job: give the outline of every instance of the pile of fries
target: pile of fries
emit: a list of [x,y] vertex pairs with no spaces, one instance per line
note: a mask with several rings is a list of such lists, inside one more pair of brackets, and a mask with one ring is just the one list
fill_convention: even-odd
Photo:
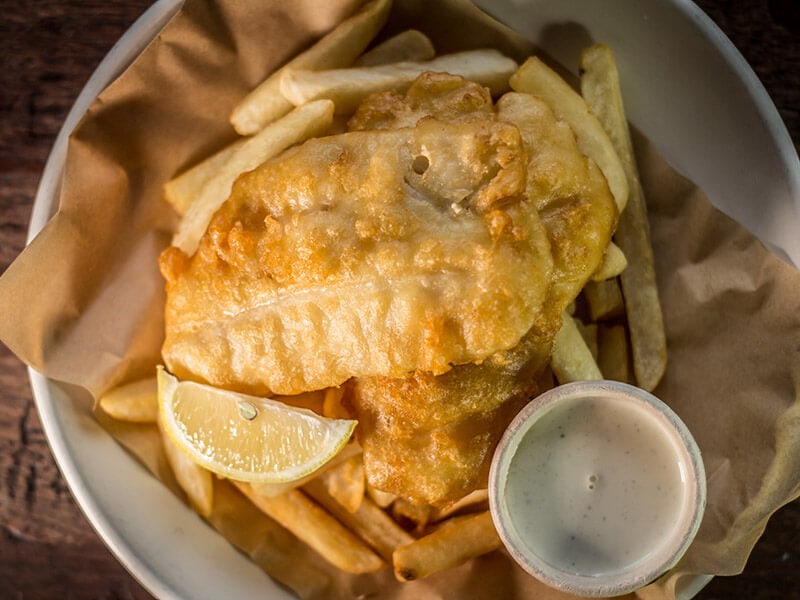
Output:
[[[657,292],[645,202],[638,177],[613,58],[607,46],[588,47],[581,60],[581,94],[537,58],[529,58],[521,67],[495,50],[483,49],[436,57],[432,42],[419,31],[406,31],[368,49],[388,19],[390,0],[373,0],[271,76],[240,102],[229,119],[242,138],[165,184],[165,198],[183,218],[172,243],[192,255],[216,209],[228,198],[234,179],[304,140],[337,132],[337,116],[346,115],[370,93],[391,89],[405,90],[422,71],[444,71],[471,79],[498,94],[509,88],[541,97],[574,129],[580,149],[601,167],[620,212],[619,227],[602,265],[569,312],[555,341],[551,367],[558,382],[605,378],[626,381],[652,391],[660,379],[666,366],[665,338]],[[414,505],[366,485],[360,448],[353,441],[320,472],[293,485],[261,485],[233,482],[252,503],[341,570],[352,573],[372,572],[391,566],[400,581],[416,579],[453,567],[502,546],[489,513],[486,489],[474,492],[446,510]],[[127,384],[104,395],[98,406],[112,418],[138,423],[158,423],[157,386],[154,379]],[[213,475],[190,461],[163,435],[166,454],[181,487],[198,513],[207,517],[213,509]],[[312,406],[325,416],[337,417],[338,389],[296,400]]]

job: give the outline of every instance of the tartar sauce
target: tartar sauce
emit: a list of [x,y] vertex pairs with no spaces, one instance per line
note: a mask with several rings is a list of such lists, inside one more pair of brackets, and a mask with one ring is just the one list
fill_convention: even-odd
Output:
[[588,585],[595,581],[607,591],[617,577],[628,577],[641,586],[676,561],[675,552],[682,552],[696,531],[706,489],[696,479],[704,477],[694,439],[685,440],[688,432],[673,413],[664,414],[660,407],[605,389],[592,392],[590,385],[601,382],[583,382],[583,394],[561,394],[557,401],[542,404],[526,423],[512,424],[510,441],[501,441],[501,475],[492,474],[496,496],[493,511],[501,514],[500,533],[513,553],[531,556],[541,570],[588,578]]

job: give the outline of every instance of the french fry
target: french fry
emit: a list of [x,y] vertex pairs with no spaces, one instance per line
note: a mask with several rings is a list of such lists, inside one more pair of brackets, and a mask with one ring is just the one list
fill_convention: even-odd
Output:
[[397,495],[392,493],[379,490],[370,485],[368,481],[366,481],[366,493],[371,500],[381,508],[387,508],[397,499]]
[[414,504],[401,497],[397,497],[391,506],[392,517],[399,522],[408,524],[410,529],[412,526],[414,531],[421,532],[426,528],[431,519],[433,511],[433,507],[426,504],[418,505]]
[[426,71],[443,72],[461,76],[488,87],[495,95],[507,90],[509,77],[518,67],[513,60],[492,49],[482,49],[443,55],[425,62],[405,62],[369,67],[360,67],[315,71],[286,68],[282,73],[280,86],[281,92],[292,104],[299,105],[316,99],[327,98],[335,103],[337,113],[351,113],[369,94],[394,89],[400,91],[407,89],[418,76]]
[[158,418],[158,396],[157,381],[154,377],[132,382],[114,388],[102,396],[99,401],[99,405],[105,413],[113,418],[124,421],[138,423],[156,423]]
[[315,473],[298,481],[275,483],[257,483],[251,484],[251,486],[253,493],[266,498],[272,498],[280,496],[290,491],[299,487],[304,483],[312,479],[319,474]]
[[168,462],[179,486],[185,493],[190,504],[198,514],[206,518],[210,516],[213,508],[213,487],[212,473],[194,462],[180,450],[164,431],[159,420],[159,430],[161,434],[163,448]]
[[454,503],[444,508],[434,508],[431,517],[431,522],[439,522],[461,511],[469,511],[474,512],[479,509],[483,511],[488,509],[488,489],[479,489],[473,491]]
[[269,498],[255,494],[248,484],[240,482],[232,482],[256,507],[290,531],[329,562],[344,571],[356,574],[374,572],[386,567],[386,563],[360,539],[326,511],[298,490],[291,490],[277,497]]
[[321,479],[314,479],[305,485],[304,490],[316,501],[352,531],[356,533],[386,560],[391,561],[394,550],[400,546],[413,542],[414,538],[377,505],[373,501],[366,497],[361,501],[355,511],[351,511],[334,497]]
[[628,125],[621,97],[619,77],[611,50],[606,45],[596,44],[583,50],[580,61],[581,75],[580,79],[581,93],[586,102],[603,127],[620,159],[629,184],[637,182],[639,178],[631,179],[631,168],[635,163]]
[[573,318],[564,313],[562,325],[554,340],[551,362],[551,367],[559,383],[563,384],[574,381],[593,380],[602,379],[602,374],[579,330]]
[[214,213],[229,195],[234,181],[241,174],[251,170],[293,145],[323,133],[332,123],[334,109],[332,104],[328,99],[303,105],[266,127],[239,147],[205,184],[200,195],[188,208],[173,239],[172,243],[190,256],[194,253]]
[[240,138],[164,184],[164,197],[172,206],[179,215],[184,215],[193,201],[200,195],[204,186],[214,175],[231,157],[246,140]]
[[603,45],[596,45],[584,50],[581,59],[582,76],[581,81],[582,91],[593,111],[607,130],[618,154],[622,158],[624,171],[630,190],[629,206],[620,216],[615,240],[630,262],[620,276],[632,348],[633,365],[637,384],[645,390],[652,391],[663,377],[667,362],[666,339],[657,285],[645,198],[640,184],[620,89],[618,72],[610,49]]
[[605,176],[620,213],[625,209],[629,195],[628,183],[623,167],[610,139],[597,117],[591,113],[586,102],[565,80],[536,57],[531,57],[511,76],[510,85],[515,91],[528,93],[541,97],[552,109],[556,117],[568,123],[575,132],[579,149],[596,163]]
[[601,264],[592,276],[592,281],[601,281],[613,278],[618,276],[623,272],[627,265],[627,259],[621,249],[612,241],[608,245]]
[[299,598],[319,597],[319,591],[327,588],[330,584],[330,576],[313,563],[297,559],[296,553],[289,552],[277,541],[269,540],[269,542],[259,543],[253,548],[248,548],[251,557],[256,564],[262,567],[264,571],[284,585],[291,589]]
[[328,469],[316,479],[323,484],[332,498],[351,513],[356,512],[364,498],[365,490],[365,480],[363,460],[363,455],[359,453],[333,468]]
[[623,299],[617,277],[600,281],[588,281],[583,290],[583,295],[586,300],[589,314],[592,321],[598,321],[615,318],[621,316],[624,311],[624,306]]
[[630,358],[628,350],[627,334],[624,325],[620,324],[598,326],[598,363],[604,378],[628,383],[632,383],[633,379],[630,366]]
[[204,517],[209,517],[213,508],[213,486],[212,473],[195,463],[178,448],[167,435],[162,432],[163,447],[169,464],[181,489],[185,492],[190,503],[197,513]]
[[598,352],[598,327],[596,323],[591,323],[585,324],[579,319],[574,319],[574,322],[586,345],[590,352],[593,359],[597,362]]
[[390,38],[361,55],[352,65],[362,67],[408,61],[426,61],[435,57],[435,49],[430,39],[424,34],[418,30],[408,29]]
[[336,468],[352,458],[360,455],[362,451],[361,447],[356,443],[349,443],[319,470],[313,472],[299,480],[279,483],[252,483],[251,488],[254,493],[260,496],[267,497],[277,497],[293,489],[300,487],[309,481],[324,474],[328,471]]
[[391,0],[372,0],[363,6],[360,11],[342,22],[308,49],[295,57],[282,68],[276,71],[244,98],[233,110],[230,120],[236,131],[242,135],[253,135],[271,122],[289,112],[293,106],[280,94],[280,78],[285,68],[315,70],[337,68],[349,66],[367,47],[386,22],[391,6]]
[[502,544],[494,526],[489,510],[475,515],[452,519],[433,532],[415,541],[395,549],[393,556],[393,561],[395,576],[400,581],[408,581],[422,578],[437,572],[460,565],[470,559],[499,548]]

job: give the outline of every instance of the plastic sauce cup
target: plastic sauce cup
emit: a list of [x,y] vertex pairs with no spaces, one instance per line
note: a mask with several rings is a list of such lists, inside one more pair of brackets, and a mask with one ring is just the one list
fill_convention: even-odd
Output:
[[491,466],[489,486],[490,508],[495,525],[509,553],[525,570],[552,587],[581,596],[619,596],[643,587],[674,566],[689,546],[699,528],[706,502],[706,479],[699,448],[684,423],[665,403],[643,390],[627,384],[610,381],[588,381],[561,385],[532,400],[515,418],[500,441]]

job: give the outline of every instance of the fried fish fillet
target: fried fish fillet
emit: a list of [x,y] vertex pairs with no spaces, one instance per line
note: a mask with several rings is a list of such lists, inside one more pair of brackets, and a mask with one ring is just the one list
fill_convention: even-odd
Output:
[[457,364],[477,362],[515,346],[532,325],[549,293],[552,265],[548,237],[536,211],[528,208],[526,155],[517,126],[490,118],[453,123],[426,116],[408,128],[351,132],[307,141],[238,179],[230,197],[217,213],[192,258],[171,247],[161,257],[161,270],[167,282],[166,337],[161,351],[166,365],[177,376],[255,394],[292,394],[338,385],[353,377],[402,377],[411,372],[444,373]]
[[497,354],[479,364],[474,363],[456,366],[445,374],[437,375],[420,371],[403,378],[371,377],[354,379],[345,397],[346,406],[359,420],[357,435],[364,452],[365,473],[370,484],[378,489],[396,494],[412,503],[446,506],[480,487],[485,487],[493,448],[512,419],[533,395],[543,390],[542,371],[550,357],[552,338],[545,328],[535,327],[512,349]]
[[616,225],[616,207],[600,170],[578,150],[573,132],[539,98],[511,92],[494,104],[488,90],[455,76],[427,73],[404,94],[388,92],[368,97],[349,121],[350,132],[309,141],[240,178],[192,258],[173,248],[162,254],[161,269],[167,281],[165,363],[175,375],[247,392],[291,394],[346,383],[345,405],[359,421],[357,433],[363,447],[366,474],[372,486],[420,504],[447,505],[484,484],[493,447],[521,405],[537,392],[563,312],[598,266]]
[[[500,352],[480,364],[458,365],[442,376],[419,371],[404,377],[363,377],[355,379],[348,403],[359,423],[358,436],[364,451],[365,469],[370,485],[420,504],[445,505],[485,484],[493,449],[511,419],[531,396],[538,392],[537,377],[549,358],[553,337],[560,327],[562,311],[577,295],[600,262],[616,225],[616,207],[600,170],[578,150],[573,132],[565,123],[558,121],[545,103],[527,94],[507,94],[497,102],[497,120],[514,124],[522,134],[527,160],[526,194],[531,212],[541,213],[555,263],[547,298],[529,331],[515,348]],[[461,113],[459,120],[469,120],[469,114],[485,113],[486,102],[474,102],[473,85],[434,78],[419,82],[406,100],[388,94],[365,102],[351,123],[388,127],[430,114]]]

